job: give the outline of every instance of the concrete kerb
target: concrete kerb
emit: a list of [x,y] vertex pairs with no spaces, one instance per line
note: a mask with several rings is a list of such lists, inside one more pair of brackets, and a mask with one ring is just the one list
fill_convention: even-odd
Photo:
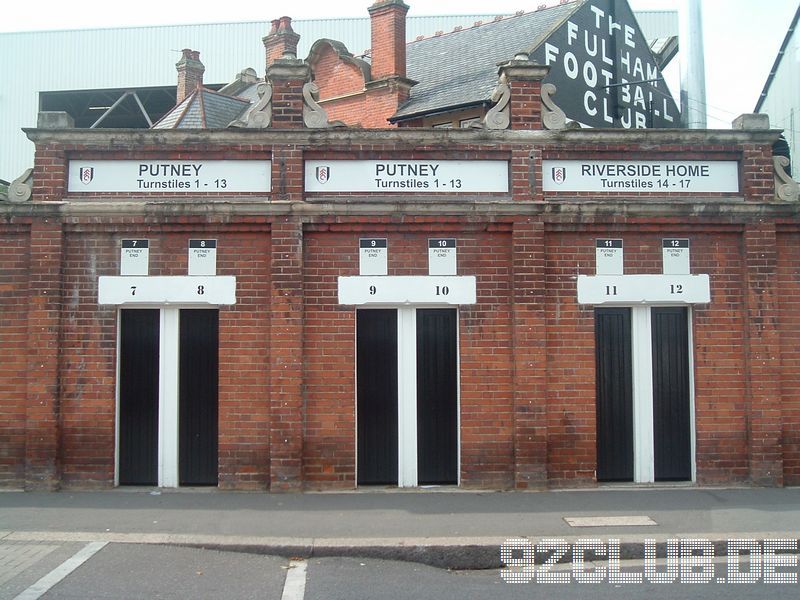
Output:
[[[87,542],[102,541],[113,543],[168,545],[293,558],[340,557],[383,559],[418,563],[440,568],[459,570],[497,569],[503,567],[500,558],[500,547],[508,538],[483,537],[479,538],[295,538],[275,538],[238,536],[95,532],[53,532],[15,531],[0,533],[0,540],[7,541]],[[622,535],[611,533],[588,532],[580,536],[539,536],[523,537],[535,545],[546,539],[562,539],[571,549],[578,540],[596,539],[606,544],[611,540],[619,540],[620,560],[639,560],[644,558],[645,540],[655,540],[657,558],[666,558],[668,540],[684,539],[707,540],[714,546],[714,557],[727,556],[728,541],[732,539],[797,539],[791,532],[767,532],[725,533],[702,534],[694,533],[659,535]],[[537,551],[535,556],[537,565],[542,563],[553,554]],[[608,561],[607,554],[594,557],[587,551],[586,560]],[[567,552],[558,562],[565,563],[571,562],[571,553]]]

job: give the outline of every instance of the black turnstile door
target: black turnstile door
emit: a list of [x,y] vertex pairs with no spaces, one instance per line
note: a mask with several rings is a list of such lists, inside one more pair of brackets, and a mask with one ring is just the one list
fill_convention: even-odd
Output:
[[457,468],[457,313],[455,309],[418,309],[416,314],[417,348],[417,410],[418,484],[456,484],[458,479]]
[[357,426],[358,484],[385,484],[396,485],[398,481],[398,394],[397,311],[393,309],[362,309],[357,312]]
[[690,399],[688,329],[687,309],[680,307],[652,308],[653,404],[654,442],[654,475],[656,481],[691,480]]
[[631,312],[629,308],[596,308],[595,312],[596,334],[597,456],[597,481],[632,481],[634,468],[633,455],[633,401],[632,366]]
[[179,485],[217,485],[218,479],[218,309],[185,309],[180,311],[179,341]]
[[119,403],[119,484],[124,485],[158,485],[158,435],[160,310],[156,309],[139,310],[127,309],[120,311]]

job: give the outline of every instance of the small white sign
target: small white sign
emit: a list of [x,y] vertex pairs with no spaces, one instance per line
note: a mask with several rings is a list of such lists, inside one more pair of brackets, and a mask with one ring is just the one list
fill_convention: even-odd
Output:
[[364,238],[359,240],[359,271],[360,275],[387,275],[388,271],[388,246],[386,238]]
[[428,240],[429,249],[428,250],[429,275],[457,275],[456,238],[434,238]]
[[146,276],[149,272],[149,240],[145,239],[125,239],[121,241],[120,275],[129,276]]
[[654,275],[590,276],[582,275],[577,278],[578,304],[600,305],[605,304],[645,304],[649,303],[672,304],[701,304],[710,302],[710,284],[708,275]]
[[689,239],[684,239],[671,238],[662,240],[662,272],[666,275],[673,275],[690,274],[690,268]]
[[212,276],[216,275],[216,262],[217,240],[213,239],[194,239],[189,240],[188,273],[191,276]]
[[230,305],[236,304],[236,278],[232,276],[204,277],[182,276],[126,277],[101,276],[98,282],[98,304],[105,305],[144,304]]
[[649,192],[675,194],[715,192],[724,193],[739,193],[739,170],[737,161],[635,161],[613,160],[543,160],[542,165],[543,192],[606,192],[629,193]]
[[624,267],[623,250],[623,239],[596,239],[596,275],[622,275]]
[[509,174],[508,161],[499,160],[310,160],[305,162],[305,188],[307,192],[384,192],[397,194],[418,193],[509,193]]
[[474,276],[396,276],[368,277],[355,276],[351,277],[339,277],[338,282],[339,303],[346,305],[383,304],[444,304],[449,305],[472,304],[476,303],[476,280]]
[[68,193],[91,192],[126,192],[152,194],[189,193],[194,192],[219,194],[249,192],[269,193],[271,189],[271,162],[263,160],[70,160],[69,166]]

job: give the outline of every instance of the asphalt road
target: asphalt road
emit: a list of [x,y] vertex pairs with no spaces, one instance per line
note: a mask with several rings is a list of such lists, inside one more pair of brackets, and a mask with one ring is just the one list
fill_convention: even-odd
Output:
[[[712,583],[692,584],[683,582],[704,573],[699,567],[690,572],[677,570],[675,583],[622,585],[609,582],[606,576],[598,583],[578,583],[571,564],[557,567],[555,571],[571,582],[564,584],[550,584],[533,581],[513,584],[498,570],[474,571],[450,571],[413,563],[355,558],[313,558],[307,561],[222,551],[157,545],[121,544],[43,543],[2,542],[0,546],[0,600],[33,600],[40,597],[47,600],[108,599],[193,599],[360,600],[393,600],[434,598],[438,600],[489,599],[493,600],[550,598],[579,599],[721,599],[800,598],[800,584],[766,584],[761,576],[752,584],[717,583],[717,578],[728,576],[726,561],[715,561]],[[640,561],[623,562],[623,572],[644,573],[644,564]],[[603,562],[586,565],[589,572],[602,574]],[[82,564],[74,565],[74,557],[87,552],[91,553]],[[798,573],[798,567],[782,567],[779,572]],[[741,565],[743,572],[754,573],[747,562]],[[659,572],[666,572],[665,564],[659,563]]]

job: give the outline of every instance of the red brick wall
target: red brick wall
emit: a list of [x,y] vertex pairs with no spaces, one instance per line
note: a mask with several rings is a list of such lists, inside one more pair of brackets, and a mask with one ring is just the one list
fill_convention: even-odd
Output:
[[315,75],[315,81],[320,89],[320,99],[324,100],[344,95],[359,93],[363,91],[365,83],[363,72],[353,63],[341,60],[338,54],[328,43],[320,47],[312,65]]
[[778,251],[779,323],[781,341],[781,364],[782,404],[783,464],[784,481],[785,485],[800,485],[800,232],[795,228],[779,232],[777,237]]
[[[66,486],[86,486],[113,485],[115,447],[117,312],[113,306],[98,306],[97,289],[99,275],[119,275],[119,235],[114,229],[102,231],[92,227],[70,226],[65,233],[63,327],[61,346],[61,441],[62,483]],[[150,237],[137,228],[124,237]]]
[[0,270],[0,357],[0,487],[23,487],[24,481],[26,422],[27,320],[29,296],[28,280],[29,260],[29,232],[27,227],[15,227],[0,228],[0,248],[4,249]]
[[218,227],[202,223],[152,225],[141,222],[125,223],[109,221],[103,225],[79,224],[71,226],[65,240],[63,326],[61,353],[61,467],[64,486],[112,486],[114,478],[117,312],[116,307],[97,306],[97,277],[119,274],[120,239],[145,238],[150,240],[150,275],[183,275],[187,273],[188,239],[193,238],[214,238],[218,240],[217,274],[237,276],[237,304],[220,308],[219,441],[219,479],[221,488],[262,489],[268,485],[269,461],[269,384],[268,380],[269,284],[269,229],[267,224]]
[[219,486],[226,489],[263,489],[269,486],[270,430],[269,334],[271,325],[270,296],[271,277],[270,264],[271,241],[268,223],[240,224],[233,232],[224,226],[203,232],[202,237],[218,237],[217,274],[236,276],[237,305],[220,308],[219,451]]
[[594,309],[576,304],[576,275],[592,275],[595,271],[595,238],[612,237],[624,239],[625,274],[661,273],[662,260],[661,241],[663,237],[688,237],[691,242],[691,272],[710,274],[712,302],[706,306],[699,305],[692,309],[693,324],[697,457],[698,480],[702,483],[738,482],[748,479],[748,435],[745,408],[745,367],[741,240],[737,233],[709,232],[700,227],[687,228],[681,224],[660,227],[650,224],[620,226],[610,223],[605,227],[596,224],[576,233],[571,226],[553,226],[547,238],[547,343],[548,465],[551,485],[591,484],[596,476]]
[[427,241],[430,237],[457,236],[459,274],[475,274],[478,280],[478,304],[461,307],[459,320],[461,379],[461,480],[465,487],[510,487],[513,483],[512,351],[510,305],[510,250],[508,233],[477,231],[456,222],[436,225],[422,223],[404,227],[377,218],[371,226],[355,222],[349,225],[317,225],[305,236],[305,324],[304,335],[305,371],[305,434],[304,459],[305,475],[310,487],[352,487],[355,483],[355,308],[337,305],[337,276],[358,275],[358,237],[387,236],[389,248],[389,275],[427,275]]

